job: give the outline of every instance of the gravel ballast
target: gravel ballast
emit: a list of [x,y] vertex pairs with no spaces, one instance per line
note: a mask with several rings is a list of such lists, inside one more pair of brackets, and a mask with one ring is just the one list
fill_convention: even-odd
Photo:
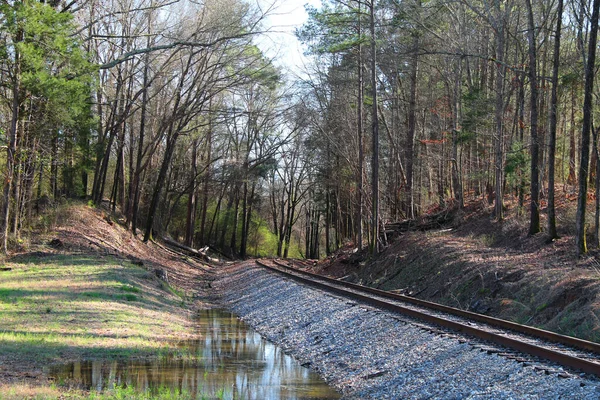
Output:
[[266,338],[280,346],[288,353],[317,372],[348,399],[424,399],[428,398],[453,399],[596,399],[600,398],[600,384],[595,378],[589,379],[571,374],[546,373],[528,365],[498,355],[480,351],[473,339],[466,341],[430,332],[408,322],[408,319],[301,285],[255,266],[251,261],[228,269],[215,284],[222,293],[224,304]]

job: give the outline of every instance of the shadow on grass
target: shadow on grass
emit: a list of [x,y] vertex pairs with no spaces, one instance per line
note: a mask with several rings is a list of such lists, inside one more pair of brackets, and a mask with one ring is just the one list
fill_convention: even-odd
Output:
[[[153,323],[145,323],[144,327],[148,328],[148,333],[137,332],[137,333],[131,335],[127,335],[112,333],[107,333],[71,332],[65,333],[51,330],[37,331],[33,332],[31,331],[14,329],[8,330],[0,330],[0,354],[1,352],[3,340],[10,336],[26,339],[28,335],[34,336],[41,338],[45,337],[49,339],[63,338],[91,340],[96,340],[105,338],[110,339],[125,339],[154,341],[158,342],[159,340],[153,336],[153,329],[160,329],[163,325],[159,322]],[[83,315],[86,313],[78,313]]]
[[13,269],[0,274],[0,364],[7,360],[17,361],[26,360],[37,363],[56,362],[65,358],[99,358],[156,356],[161,350],[161,346],[170,344],[169,338],[176,337],[181,327],[169,327],[171,314],[183,314],[181,296],[168,294],[168,286],[145,268],[133,265],[129,261],[111,256],[98,256],[86,254],[57,254],[46,252],[31,252],[13,257],[7,262],[15,264]]
[[[36,251],[17,255],[8,259],[9,262],[23,264],[42,265],[52,263],[59,263],[64,267],[71,265],[100,265],[107,264],[108,259],[99,258],[98,256],[94,256],[79,254],[55,254],[53,253]],[[117,262],[117,259],[112,259],[112,261]]]
[[[56,299],[60,301],[106,302],[115,302],[125,304],[134,304],[138,306],[142,305],[149,310],[153,310],[162,308],[175,306],[181,302],[167,299],[158,295],[143,293],[142,289],[138,294],[128,293],[124,290],[115,287],[111,292],[98,290],[77,292],[62,290],[38,290],[18,289],[0,288],[0,303],[11,304],[22,302],[26,304],[33,304],[50,307],[52,309],[52,299]],[[42,299],[46,303],[41,303]]]
[[[169,328],[169,314],[182,312],[180,299],[169,295],[156,286],[160,283],[151,273],[137,266],[112,264],[86,257],[60,256],[50,256],[36,261],[40,271],[47,268],[47,273],[38,274],[38,267],[14,271],[14,276],[0,276],[0,357],[0,364],[7,360],[41,363],[62,361],[66,358],[122,358],[155,356],[161,352],[162,346],[171,343],[165,339],[177,335],[178,329]],[[76,287],[64,287],[68,281],[75,283]],[[9,280],[14,287],[6,287]]]
[[[46,334],[58,334],[66,336],[73,335],[77,332],[97,326],[106,329],[112,327],[109,323],[118,324],[126,324],[133,318],[137,317],[138,313],[134,310],[130,311],[110,312],[105,312],[101,314],[104,318],[98,319],[100,313],[96,312],[78,311],[71,311],[59,312],[52,310],[48,312],[44,310],[39,311],[33,310],[26,311],[2,311],[5,321],[15,321],[17,318],[33,320],[42,316],[48,317],[42,325],[58,324],[62,327],[72,323],[81,324],[71,332],[65,332],[65,329],[57,329],[56,331],[48,330]],[[39,332],[39,326],[30,330],[26,330],[20,331],[19,328],[24,328],[17,323],[10,327],[0,328],[0,336],[4,333],[15,333]],[[152,327],[160,328],[165,326],[159,320],[148,318],[142,322],[138,322],[138,325],[142,325],[146,330]],[[116,335],[110,334],[93,334],[87,333],[81,336],[116,337]],[[141,336],[138,333],[134,336]]]
[[[129,264],[122,264],[116,260],[100,262],[92,257],[53,256],[39,261],[39,265],[47,265],[35,271],[27,270],[14,270],[0,276],[0,284],[16,283],[21,288],[0,288],[0,303],[11,303],[28,298],[35,302],[35,297],[62,299],[70,301],[80,299],[88,301],[134,302],[139,303],[151,308],[180,305],[184,295],[170,289],[167,283],[158,280],[152,273],[141,267]],[[83,282],[97,282],[101,283],[100,287],[90,287],[89,290],[52,288],[52,282],[68,280],[79,285]],[[44,289],[24,289],[23,286],[35,286],[35,282],[45,282]],[[90,270],[71,271],[64,273],[70,267],[79,268],[88,266]],[[166,292],[173,294],[173,299],[165,296]],[[107,267],[98,269],[102,264]]]
[[[54,362],[63,362],[69,359],[75,359],[84,358],[88,359],[101,358],[107,358],[124,359],[134,357],[154,357],[165,352],[164,347],[143,344],[144,339],[134,338],[129,345],[116,346],[98,345],[103,339],[111,338],[98,335],[59,335],[55,334],[19,332],[10,332],[10,337],[7,337],[0,331],[0,358],[17,359],[23,362],[33,362],[42,364]],[[70,337],[79,337],[80,341],[90,342],[81,344],[65,343],[60,341]],[[140,343],[135,343],[136,339]]]
[[[175,344],[180,340],[157,337],[156,333],[164,327],[164,322],[157,320],[142,323],[145,331],[119,332],[112,332],[110,323],[118,325],[127,324],[127,319],[121,315],[116,317],[110,313],[102,314],[106,320],[98,320],[98,314],[90,312],[67,312],[61,313],[51,312],[55,318],[56,314],[63,314],[52,323],[62,326],[75,321],[77,328],[72,332],[53,331],[49,329],[43,331],[33,332],[21,329],[0,330],[0,365],[6,360],[15,360],[40,364],[51,362],[62,362],[73,359],[152,357],[165,353],[165,347],[176,349]],[[8,314],[18,314],[26,319],[28,312],[2,312],[8,320],[12,317]],[[90,328],[92,332],[74,332],[82,328]]]

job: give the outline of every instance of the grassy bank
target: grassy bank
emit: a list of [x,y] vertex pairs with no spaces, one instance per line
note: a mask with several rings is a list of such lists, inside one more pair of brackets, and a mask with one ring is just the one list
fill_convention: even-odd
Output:
[[[158,357],[180,351],[167,346],[169,343],[192,338],[195,333],[190,305],[184,292],[173,289],[151,271],[115,257],[35,253],[5,263],[0,272],[0,398],[53,398],[66,395],[45,380],[44,369],[47,365],[81,359],[105,359]],[[176,356],[187,357],[184,353]],[[77,398],[81,394],[73,393]]]

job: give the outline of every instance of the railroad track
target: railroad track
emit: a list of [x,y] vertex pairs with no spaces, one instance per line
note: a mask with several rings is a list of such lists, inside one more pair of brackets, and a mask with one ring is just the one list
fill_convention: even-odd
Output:
[[510,350],[483,349],[519,361],[526,361],[516,353],[523,353],[573,369],[600,377],[600,344],[554,333],[548,331],[446,306],[439,304],[334,279],[311,273],[294,267],[291,261],[287,260],[287,265],[277,260],[256,260],[257,264],[299,282],[368,304],[380,309],[404,315],[442,328],[448,331],[459,332],[498,345]]

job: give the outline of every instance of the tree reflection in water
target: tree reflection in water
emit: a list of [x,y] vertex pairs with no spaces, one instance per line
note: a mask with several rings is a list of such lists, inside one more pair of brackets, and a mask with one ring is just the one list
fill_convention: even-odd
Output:
[[72,380],[85,389],[101,391],[119,386],[132,386],[141,391],[155,391],[161,388],[170,388],[196,395],[204,395],[213,396],[221,392],[224,399],[331,399],[340,398],[339,394],[334,391],[315,373],[303,367],[279,348],[263,339],[236,316],[226,311],[212,309],[201,311],[199,318],[200,340],[176,344],[197,356],[190,359],[163,358],[150,362],[130,361],[126,362],[106,361],[82,361],[50,368],[49,375],[58,380]]

